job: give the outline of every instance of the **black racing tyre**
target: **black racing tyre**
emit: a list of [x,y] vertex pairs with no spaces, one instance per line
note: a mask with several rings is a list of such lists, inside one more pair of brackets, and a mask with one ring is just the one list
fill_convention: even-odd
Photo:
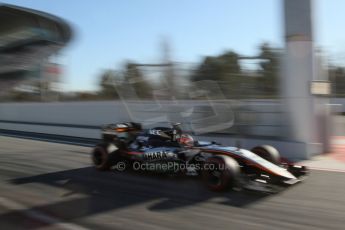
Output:
[[232,158],[227,156],[220,155],[218,156],[213,156],[206,159],[204,166],[201,173],[203,181],[210,190],[218,192],[237,187],[239,184],[240,168],[236,160]]
[[287,170],[297,178],[301,178],[300,177],[308,175],[309,171],[307,167],[305,166],[293,165],[289,165],[287,169]]
[[277,165],[280,164],[280,155],[278,150],[272,146],[268,145],[261,145],[263,146],[258,146],[251,149],[251,153],[252,152],[264,159],[272,163]]
[[112,165],[114,165],[116,162],[117,151],[116,151],[112,153],[108,153],[107,148],[107,144],[99,144],[93,149],[92,154],[92,160],[93,164],[96,169],[101,171],[105,171],[110,169]]

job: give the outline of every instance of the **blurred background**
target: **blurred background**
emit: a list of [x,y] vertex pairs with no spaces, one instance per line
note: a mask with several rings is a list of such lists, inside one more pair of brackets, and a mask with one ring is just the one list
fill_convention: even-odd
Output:
[[162,2],[155,0],[126,2],[110,1],[89,1],[83,5],[66,1],[55,2],[18,0],[6,2],[0,7],[0,80],[1,84],[0,103],[0,118],[3,130],[25,131],[64,135],[70,134],[70,129],[63,130],[64,125],[76,125],[86,132],[75,131],[73,135],[86,138],[99,138],[96,132],[102,124],[131,120],[143,123],[145,127],[168,125],[172,122],[182,122],[185,130],[197,134],[206,136],[210,134],[231,136],[235,140],[251,145],[263,139],[273,141],[285,151],[298,142],[296,158],[307,158],[312,155],[330,151],[330,141],[332,136],[343,134],[341,116],[334,116],[344,113],[345,75],[343,36],[339,29],[343,20],[341,14],[334,16],[333,12],[345,4],[341,1],[275,1],[206,1],[177,3],[173,1]]

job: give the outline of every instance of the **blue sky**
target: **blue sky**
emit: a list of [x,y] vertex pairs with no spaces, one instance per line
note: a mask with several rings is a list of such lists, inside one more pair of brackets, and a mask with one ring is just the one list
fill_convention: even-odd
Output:
[[[61,62],[65,64],[64,79],[66,90],[91,90],[96,88],[98,76],[103,68],[119,68],[125,60],[132,60],[140,62],[156,62],[160,60],[160,43],[163,37],[168,38],[172,48],[172,58],[177,61],[190,62],[197,62],[205,55],[216,55],[227,49],[232,49],[244,55],[255,55],[259,44],[265,41],[279,47],[283,46],[282,7],[282,0],[122,0],[78,0],[14,0],[2,2],[31,8],[48,12],[61,17],[71,23],[75,31],[75,38],[62,53]],[[315,5],[316,25],[316,38],[317,44],[323,46],[334,56],[341,57],[345,50],[345,35],[342,31],[345,17],[342,12],[345,7],[345,0],[317,0]]]

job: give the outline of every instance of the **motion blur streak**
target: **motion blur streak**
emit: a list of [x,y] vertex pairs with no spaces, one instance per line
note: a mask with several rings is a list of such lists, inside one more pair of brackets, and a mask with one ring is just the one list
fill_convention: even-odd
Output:
[[[344,229],[345,197],[345,71],[342,30],[344,1],[280,0],[255,1],[251,0],[178,1],[70,1],[64,0],[56,1],[10,0],[19,6],[0,2],[0,229],[226,229]],[[172,127],[162,142],[180,145],[169,152],[184,164],[194,160],[190,155],[195,154],[205,155],[199,163],[211,162],[228,166],[227,171],[208,171],[209,180],[202,178],[216,189],[232,185],[233,190],[223,193],[209,192],[198,180],[136,172],[96,172],[91,162],[101,170],[108,169],[123,150],[130,150],[130,159],[137,157],[153,146],[149,135],[164,137],[163,128]],[[245,190],[240,184],[279,182],[284,174],[264,175],[270,170],[260,171],[242,165],[254,157],[284,173],[308,172],[304,165],[310,167],[311,173],[305,180],[273,195]],[[220,157],[210,156],[203,146],[194,140],[212,141],[207,145],[217,149],[216,141],[238,152]],[[140,123],[128,128],[128,132],[114,133],[113,124],[119,124],[125,129],[127,122]],[[151,152],[161,156],[168,154],[161,149]],[[242,149],[252,150],[256,146],[256,153],[247,151],[246,160]],[[187,136],[185,145],[180,144],[182,134]],[[144,136],[136,135],[148,130],[155,131]],[[300,181],[290,175],[290,184]],[[297,162],[300,166],[284,164],[282,162]],[[190,168],[189,175],[201,176]],[[322,10],[332,16],[319,15]],[[141,137],[144,142],[128,137]]]

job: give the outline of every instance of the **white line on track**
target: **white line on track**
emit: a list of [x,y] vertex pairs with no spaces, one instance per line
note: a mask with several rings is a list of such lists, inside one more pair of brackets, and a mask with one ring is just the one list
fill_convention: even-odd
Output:
[[335,169],[325,168],[311,167],[307,166],[309,169],[318,171],[322,171],[335,172],[345,173],[345,169]]
[[40,141],[48,142],[62,144],[67,144],[80,146],[87,147],[92,147],[95,145],[93,144],[89,144],[76,141],[72,142],[74,141],[56,140],[47,138],[37,137],[33,137],[23,136],[12,134],[0,134],[0,136],[3,136],[17,138],[25,139],[29,140]]
[[14,211],[22,210],[24,215],[25,215],[30,218],[34,219],[52,226],[59,227],[62,229],[71,230],[88,230],[87,228],[71,223],[64,222],[54,217],[48,215],[42,212],[37,211],[33,210],[28,210],[28,208],[21,204],[12,200],[8,199],[4,197],[0,197],[0,205],[10,210],[16,210]]

